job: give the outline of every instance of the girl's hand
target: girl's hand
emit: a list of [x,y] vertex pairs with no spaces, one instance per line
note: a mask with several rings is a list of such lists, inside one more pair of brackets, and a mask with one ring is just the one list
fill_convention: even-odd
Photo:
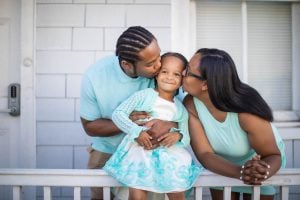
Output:
[[152,138],[147,132],[143,131],[142,131],[138,137],[137,136],[136,140],[139,145],[144,147],[144,149],[148,150],[152,148],[151,140]]
[[159,144],[166,147],[171,147],[173,145],[182,138],[182,134],[181,134],[177,132],[171,132],[167,133],[159,137],[158,140]]

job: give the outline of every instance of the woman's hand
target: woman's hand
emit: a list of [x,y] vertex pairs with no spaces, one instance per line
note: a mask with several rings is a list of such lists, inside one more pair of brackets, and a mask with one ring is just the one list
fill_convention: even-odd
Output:
[[170,132],[168,133],[167,133],[158,138],[159,143],[161,146],[170,147],[173,145],[182,138],[182,134],[181,134],[177,132]]
[[270,168],[270,164],[269,166],[265,161],[261,160],[259,155],[253,157],[252,160],[247,161],[242,167],[241,170],[241,180],[243,180],[245,184],[254,185],[261,185],[263,181],[264,181],[269,177],[270,171],[269,173]]

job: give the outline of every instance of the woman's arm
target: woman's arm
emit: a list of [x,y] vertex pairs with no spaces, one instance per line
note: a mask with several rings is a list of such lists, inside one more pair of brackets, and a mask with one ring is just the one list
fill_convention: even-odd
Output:
[[[255,179],[259,182],[254,184],[260,184],[261,182],[275,174],[281,167],[281,155],[280,151],[277,146],[275,137],[270,122],[267,121],[257,116],[247,113],[239,113],[239,121],[242,128],[248,135],[248,139],[251,146],[256,152],[260,156],[260,160],[256,161],[250,161],[250,165],[255,166],[255,173],[250,171],[254,171],[250,167],[248,171],[245,170],[244,173],[248,174],[251,177]],[[250,180],[243,180],[246,182],[252,181]],[[261,162],[265,162],[261,164]]]
[[215,154],[206,136],[202,125],[195,108],[192,96],[188,95],[184,100],[184,104],[188,110],[189,116],[189,131],[191,139],[191,146],[197,158],[202,165],[207,169],[215,173],[225,176],[240,179],[240,174],[241,166],[237,165],[226,160],[219,155]]

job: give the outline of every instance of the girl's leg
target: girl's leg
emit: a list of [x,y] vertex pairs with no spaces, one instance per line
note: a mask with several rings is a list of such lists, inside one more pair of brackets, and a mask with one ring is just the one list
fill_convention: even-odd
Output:
[[[211,189],[210,190],[212,198],[212,200],[223,200],[223,190]],[[231,200],[239,200],[239,193],[235,192],[231,192]]]
[[184,192],[177,192],[175,193],[167,193],[167,197],[168,195],[169,200],[185,200]]
[[133,188],[129,188],[129,198],[127,199],[132,200],[147,200],[147,191],[142,190]]
[[[273,200],[274,198],[274,196],[272,195],[260,195],[260,200]],[[243,194],[243,200],[251,200],[252,198],[251,199],[251,194]]]

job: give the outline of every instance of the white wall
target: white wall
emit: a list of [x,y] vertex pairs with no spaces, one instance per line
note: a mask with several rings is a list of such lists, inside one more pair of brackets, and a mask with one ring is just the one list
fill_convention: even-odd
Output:
[[[79,118],[79,93],[82,74],[88,67],[98,59],[108,54],[113,54],[118,36],[128,27],[132,25],[141,25],[152,31],[157,38],[162,50],[167,51],[173,49],[189,56],[194,52],[194,33],[193,26],[195,18],[192,12],[194,4],[192,0],[188,6],[185,0],[173,0],[171,5],[171,0],[37,0],[36,33],[36,84],[37,148],[37,168],[86,168],[88,154],[85,150],[91,140],[83,130]],[[299,160],[293,152],[298,152],[299,141],[286,140],[288,155],[288,167],[299,167]],[[55,197],[66,197],[73,192],[67,188],[53,190]],[[280,128],[282,132],[298,132],[300,129]],[[183,45],[182,40],[189,43]]]
[[[36,84],[37,148],[37,168],[86,168],[87,159],[88,155],[85,148],[90,144],[90,139],[85,133],[81,125],[79,115],[79,98],[80,84],[82,75],[87,68],[98,59],[108,54],[113,54],[115,49],[115,44],[118,37],[127,27],[134,25],[140,25],[145,27],[151,31],[156,36],[163,52],[171,49],[171,5],[170,0],[162,0],[158,1],[150,0],[37,0],[36,37]],[[67,196],[73,192],[66,189],[54,190],[54,196]]]
[[85,133],[82,128],[79,119],[79,94],[81,78],[84,71],[93,63],[98,59],[105,55],[114,53],[116,41],[118,37],[128,26],[137,25],[143,26],[150,30],[157,37],[163,52],[164,51],[170,50],[171,40],[171,5],[169,0],[162,1],[144,0],[125,0],[121,1],[113,0],[37,0],[36,37],[36,59],[37,63],[36,68],[36,77],[37,127],[37,168],[85,168],[87,159],[86,147],[89,143],[90,139]]

